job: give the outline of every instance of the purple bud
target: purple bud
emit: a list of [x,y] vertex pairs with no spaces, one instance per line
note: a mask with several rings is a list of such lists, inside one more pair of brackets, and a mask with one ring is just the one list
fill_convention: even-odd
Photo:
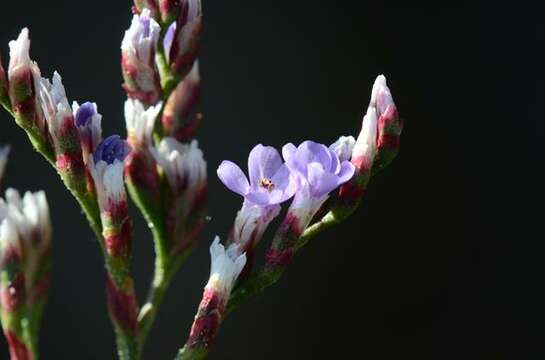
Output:
[[108,164],[112,164],[116,160],[123,161],[130,151],[130,147],[125,140],[121,139],[119,135],[111,135],[102,141],[97,147],[93,156],[95,164],[102,160]]
[[177,27],[176,22],[173,22],[168,28],[165,34],[163,42],[164,51],[167,58],[168,60],[170,57],[170,52],[174,38],[175,32]]
[[90,102],[85,102],[80,106],[75,115],[75,121],[77,126],[86,126],[90,124],[93,116],[97,114],[96,108],[95,104],[94,104]]

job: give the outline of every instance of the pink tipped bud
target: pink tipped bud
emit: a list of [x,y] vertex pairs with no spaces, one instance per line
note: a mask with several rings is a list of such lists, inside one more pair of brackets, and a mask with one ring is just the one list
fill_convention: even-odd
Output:
[[62,79],[59,73],[55,72],[51,81],[44,78],[40,79],[39,97],[42,110],[48,125],[49,132],[53,141],[55,151],[58,156],[68,155],[75,158],[81,155],[80,138],[74,122],[73,113],[66,96],[65,88],[62,83]]
[[398,111],[389,88],[386,83],[386,78],[382,75],[377,77],[373,88],[371,102],[370,106],[375,106],[377,114],[377,152],[374,166],[375,170],[379,170],[385,167],[394,159],[397,154],[399,149],[400,137],[403,126],[402,122],[399,117]]
[[190,71],[197,56],[200,49],[200,42],[202,31],[202,12],[200,0],[183,0],[181,7],[181,13],[175,28],[171,45],[165,43],[165,48],[171,49],[166,54],[173,71],[183,77]]
[[159,100],[161,91],[158,72],[155,66],[155,54],[160,32],[160,26],[151,16],[150,9],[143,9],[140,15],[134,15],[130,28],[126,31],[123,39],[121,48],[122,52],[122,59],[121,64],[125,82],[123,86],[127,93],[131,98],[138,99],[146,105],[153,105]]
[[24,28],[19,35],[17,39],[9,43],[10,53],[10,58],[8,70],[8,78],[9,86],[8,91],[12,108],[17,121],[25,130],[30,131],[35,135],[40,135],[43,139],[48,137],[45,120],[41,112],[41,108],[37,103],[37,93],[40,85],[40,71],[37,65],[31,61],[29,56],[30,42],[28,29]]
[[191,71],[178,85],[169,98],[163,111],[162,122],[165,133],[176,138],[180,141],[185,142],[189,141],[193,136],[202,118],[202,114],[196,110],[200,99],[200,79],[198,65],[196,61]]

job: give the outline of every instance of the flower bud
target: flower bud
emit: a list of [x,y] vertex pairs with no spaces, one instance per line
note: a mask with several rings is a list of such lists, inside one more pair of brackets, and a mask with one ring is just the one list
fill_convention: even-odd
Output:
[[171,243],[171,250],[176,256],[195,244],[204,225],[204,219],[206,204],[206,183],[207,179],[206,166],[202,151],[198,147],[198,143],[195,139],[189,144],[183,144],[171,137],[167,137],[162,140],[157,149],[149,148],[157,163],[164,173],[168,184],[165,209],[166,213],[166,230]]
[[161,91],[159,79],[159,75],[155,66],[155,54],[160,32],[160,26],[151,16],[150,9],[143,9],[140,15],[134,15],[130,28],[125,33],[121,46],[122,56],[121,60],[123,75],[125,82],[123,86],[128,95],[132,98],[139,100],[147,106],[157,103],[160,97]]
[[89,162],[89,158],[95,150],[98,145],[102,140],[102,132],[101,125],[102,115],[98,111],[96,103],[86,102],[80,106],[77,102],[73,102],[72,109],[75,124],[78,130],[81,143],[83,161],[86,166]]
[[246,262],[246,258],[245,254],[240,255],[240,250],[236,244],[232,244],[226,249],[219,243],[220,239],[216,237],[210,248],[211,260],[211,267],[209,279],[204,291],[203,296],[193,323],[191,329],[189,337],[186,345],[189,349],[209,346],[214,340],[222,320],[223,314],[232,289],[240,273],[244,267]]
[[[173,71],[183,78],[191,69],[200,49],[200,42],[202,31],[202,12],[200,0],[183,0],[181,6],[181,11],[176,25],[171,25],[173,28],[173,36],[168,38],[166,36],[164,46],[167,52],[165,53]],[[167,42],[171,38],[172,43]]]
[[157,205],[160,201],[160,181],[155,160],[151,154],[149,148],[152,144],[152,135],[155,121],[163,105],[160,103],[145,110],[143,104],[137,100],[128,99],[125,103],[125,117],[129,143],[133,149],[125,161],[125,171],[127,184],[129,185],[129,190],[138,192],[130,194],[140,202],[139,207],[149,208],[152,204]]
[[389,88],[386,83],[386,78],[382,75],[377,77],[373,89],[371,103],[375,104],[377,115],[378,130],[377,141],[377,157],[372,171],[378,171],[384,168],[396,157],[399,150],[400,137],[403,127],[403,123],[399,117],[398,112]]
[[170,136],[175,137],[178,141],[185,142],[191,140],[202,118],[202,114],[196,110],[200,99],[200,80],[198,62],[195,62],[191,71],[177,86],[170,96],[165,106],[162,117],[162,121],[164,132]]
[[9,42],[10,54],[10,58],[8,70],[8,76],[9,86],[8,91],[13,112],[19,125],[29,132],[34,136],[47,140],[47,126],[40,107],[37,103],[38,99],[37,93],[40,86],[40,71],[36,63],[31,62],[29,55],[30,43],[28,28],[24,28],[21,32],[17,39]]
[[124,111],[128,136],[128,140],[134,150],[136,147],[149,147],[152,142],[152,135],[156,119],[161,111],[162,103],[159,103],[155,106],[151,106],[145,110],[144,104],[137,100],[128,99],[125,103]]
[[123,178],[123,162],[130,151],[129,145],[117,135],[112,135],[101,142],[90,159],[89,166],[89,170],[94,181],[97,194],[103,229],[103,235],[105,239],[106,250],[110,256],[127,258],[131,253],[130,233],[132,226],[128,213],[128,207],[126,193]]
[[200,189],[206,184],[207,175],[206,174],[206,163],[203,157],[203,152],[198,148],[198,143],[195,139],[189,144],[183,144],[171,137],[166,137],[161,142],[158,149],[151,148],[152,153],[158,164],[164,171],[170,188],[174,194],[178,196],[183,195],[186,200],[186,204],[188,208],[191,206],[197,192]]

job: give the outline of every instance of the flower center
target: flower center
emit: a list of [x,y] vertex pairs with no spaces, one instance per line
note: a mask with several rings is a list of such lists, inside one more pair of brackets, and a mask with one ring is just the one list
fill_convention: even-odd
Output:
[[269,191],[271,191],[273,190],[275,186],[271,179],[265,178],[261,178],[259,181],[259,185]]

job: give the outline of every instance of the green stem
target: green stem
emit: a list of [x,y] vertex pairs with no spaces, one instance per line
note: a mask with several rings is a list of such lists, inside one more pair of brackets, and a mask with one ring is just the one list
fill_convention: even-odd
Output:
[[186,345],[179,351],[175,358],[175,360],[199,360],[206,359],[208,355],[209,349],[206,347],[189,347]]

